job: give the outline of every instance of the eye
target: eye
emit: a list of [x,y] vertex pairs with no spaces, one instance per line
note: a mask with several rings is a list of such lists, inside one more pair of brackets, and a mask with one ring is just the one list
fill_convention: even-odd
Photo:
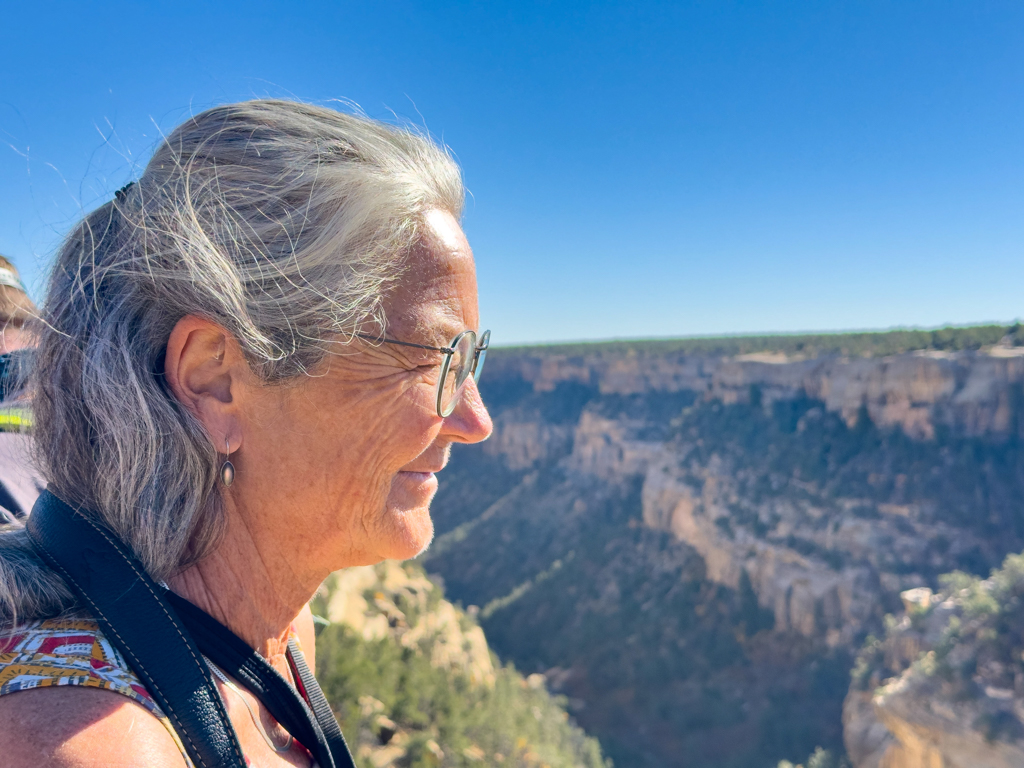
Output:
[[416,365],[421,368],[440,366],[444,360],[444,356],[436,352],[425,350],[414,356],[413,360]]
[[421,374],[431,374],[435,375],[440,368],[444,358],[439,355],[433,354],[427,351],[426,353],[409,356],[408,361],[408,370],[417,372]]

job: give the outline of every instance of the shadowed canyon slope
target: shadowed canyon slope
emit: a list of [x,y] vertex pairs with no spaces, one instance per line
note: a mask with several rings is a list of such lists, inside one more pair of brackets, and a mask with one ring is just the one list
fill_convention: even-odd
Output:
[[902,591],[937,584],[938,575],[957,569],[984,575],[1008,553],[1024,549],[1024,455],[1021,451],[1024,357],[1011,340],[977,349],[929,349],[880,354],[892,338],[881,334],[857,355],[799,346],[791,337],[733,350],[623,344],[492,351],[481,388],[497,425],[485,446],[455,452],[434,505],[438,539],[424,558],[427,569],[442,576],[452,598],[476,607],[494,648],[527,672],[544,672],[551,686],[567,694],[577,719],[601,740],[618,765],[748,767],[802,760],[818,745],[842,752],[842,706],[854,657],[868,633],[880,633],[886,613],[900,612]]

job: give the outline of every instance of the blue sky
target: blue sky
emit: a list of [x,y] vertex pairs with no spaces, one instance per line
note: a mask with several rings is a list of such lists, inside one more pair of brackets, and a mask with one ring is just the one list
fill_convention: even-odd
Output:
[[462,164],[470,193],[464,227],[477,254],[483,319],[497,342],[918,326],[1016,319],[1024,314],[1024,3],[928,0],[837,2],[384,2],[235,2],[27,3],[7,6],[0,85],[0,252],[12,256],[39,297],[50,253],[76,219],[138,173],[158,137],[191,113],[219,103],[261,96],[357,102],[370,116],[416,122],[449,144]]

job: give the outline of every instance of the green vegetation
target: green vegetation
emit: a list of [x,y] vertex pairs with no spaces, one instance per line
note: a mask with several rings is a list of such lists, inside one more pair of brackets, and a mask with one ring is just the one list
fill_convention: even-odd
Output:
[[[570,721],[562,699],[549,695],[541,675],[524,678],[510,665],[501,666],[491,653],[484,675],[474,660],[482,651],[473,647],[468,633],[480,633],[474,619],[443,601],[441,587],[429,583],[416,563],[402,567],[391,566],[410,577],[398,585],[382,565],[376,569],[378,580],[364,595],[367,619],[388,618],[390,627],[383,636],[370,639],[343,622],[317,628],[317,676],[347,736],[360,768],[410,768],[504,766],[511,768],[610,768],[598,744]],[[314,602],[315,611],[328,613],[329,601],[324,594]],[[360,598],[349,590],[350,600]],[[483,647],[484,662],[489,652]]]
[[430,665],[429,649],[405,649],[389,638],[367,641],[342,624],[325,628],[317,639],[318,677],[350,740],[356,733],[357,763],[363,768],[372,768],[369,750],[359,751],[360,744],[398,747],[406,752],[393,764],[407,767],[500,765],[560,768],[605,768],[598,744],[569,722],[565,709],[538,684],[532,685],[508,665],[498,670],[494,686],[472,684],[467,676]]
[[1024,554],[1013,554],[985,580],[959,571],[941,577],[942,589],[934,594],[925,589],[903,594],[909,608],[901,620],[887,615],[883,638],[869,637],[860,651],[852,675],[852,689],[880,694],[883,708],[887,697],[910,695],[934,709],[954,710],[958,719],[983,734],[988,742],[1009,742],[1019,749],[1024,741],[1024,728],[1018,714],[1024,676]]
[[718,336],[665,339],[646,339],[506,347],[497,348],[498,353],[519,352],[566,355],[601,354],[649,354],[654,355],[677,354],[728,356],[768,352],[775,352],[812,357],[822,355],[865,356],[884,356],[919,350],[939,350],[952,351],[978,349],[996,344],[1005,338],[1013,345],[1024,345],[1024,328],[1019,323],[1012,325],[953,326],[934,329],[904,329],[876,332],[859,332],[749,336]]
[[[986,580],[960,571],[941,576],[942,589],[923,606],[913,606],[903,622],[887,616],[885,636],[881,639],[869,637],[862,648],[852,673],[853,686],[861,690],[871,690],[913,665],[925,675],[938,677],[954,699],[985,699],[984,687],[1019,691],[1020,680],[1024,679],[1024,554],[1012,554]],[[914,657],[905,657],[898,651],[907,647],[916,649]],[[989,723],[990,737],[998,736],[999,723]]]

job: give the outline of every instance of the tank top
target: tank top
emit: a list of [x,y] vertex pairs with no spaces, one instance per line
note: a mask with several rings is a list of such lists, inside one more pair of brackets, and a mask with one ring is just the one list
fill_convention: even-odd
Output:
[[40,687],[71,685],[104,689],[126,696],[142,706],[160,721],[174,740],[188,768],[194,767],[170,721],[116,648],[108,642],[94,621],[86,619],[46,619],[17,627],[0,636],[0,696]]
[[[126,696],[142,706],[160,721],[175,742],[187,768],[195,768],[170,721],[117,649],[111,646],[93,619],[48,619],[31,622],[0,634],[0,696],[24,690],[51,686],[70,685],[104,689]],[[293,629],[291,637],[298,639]]]

